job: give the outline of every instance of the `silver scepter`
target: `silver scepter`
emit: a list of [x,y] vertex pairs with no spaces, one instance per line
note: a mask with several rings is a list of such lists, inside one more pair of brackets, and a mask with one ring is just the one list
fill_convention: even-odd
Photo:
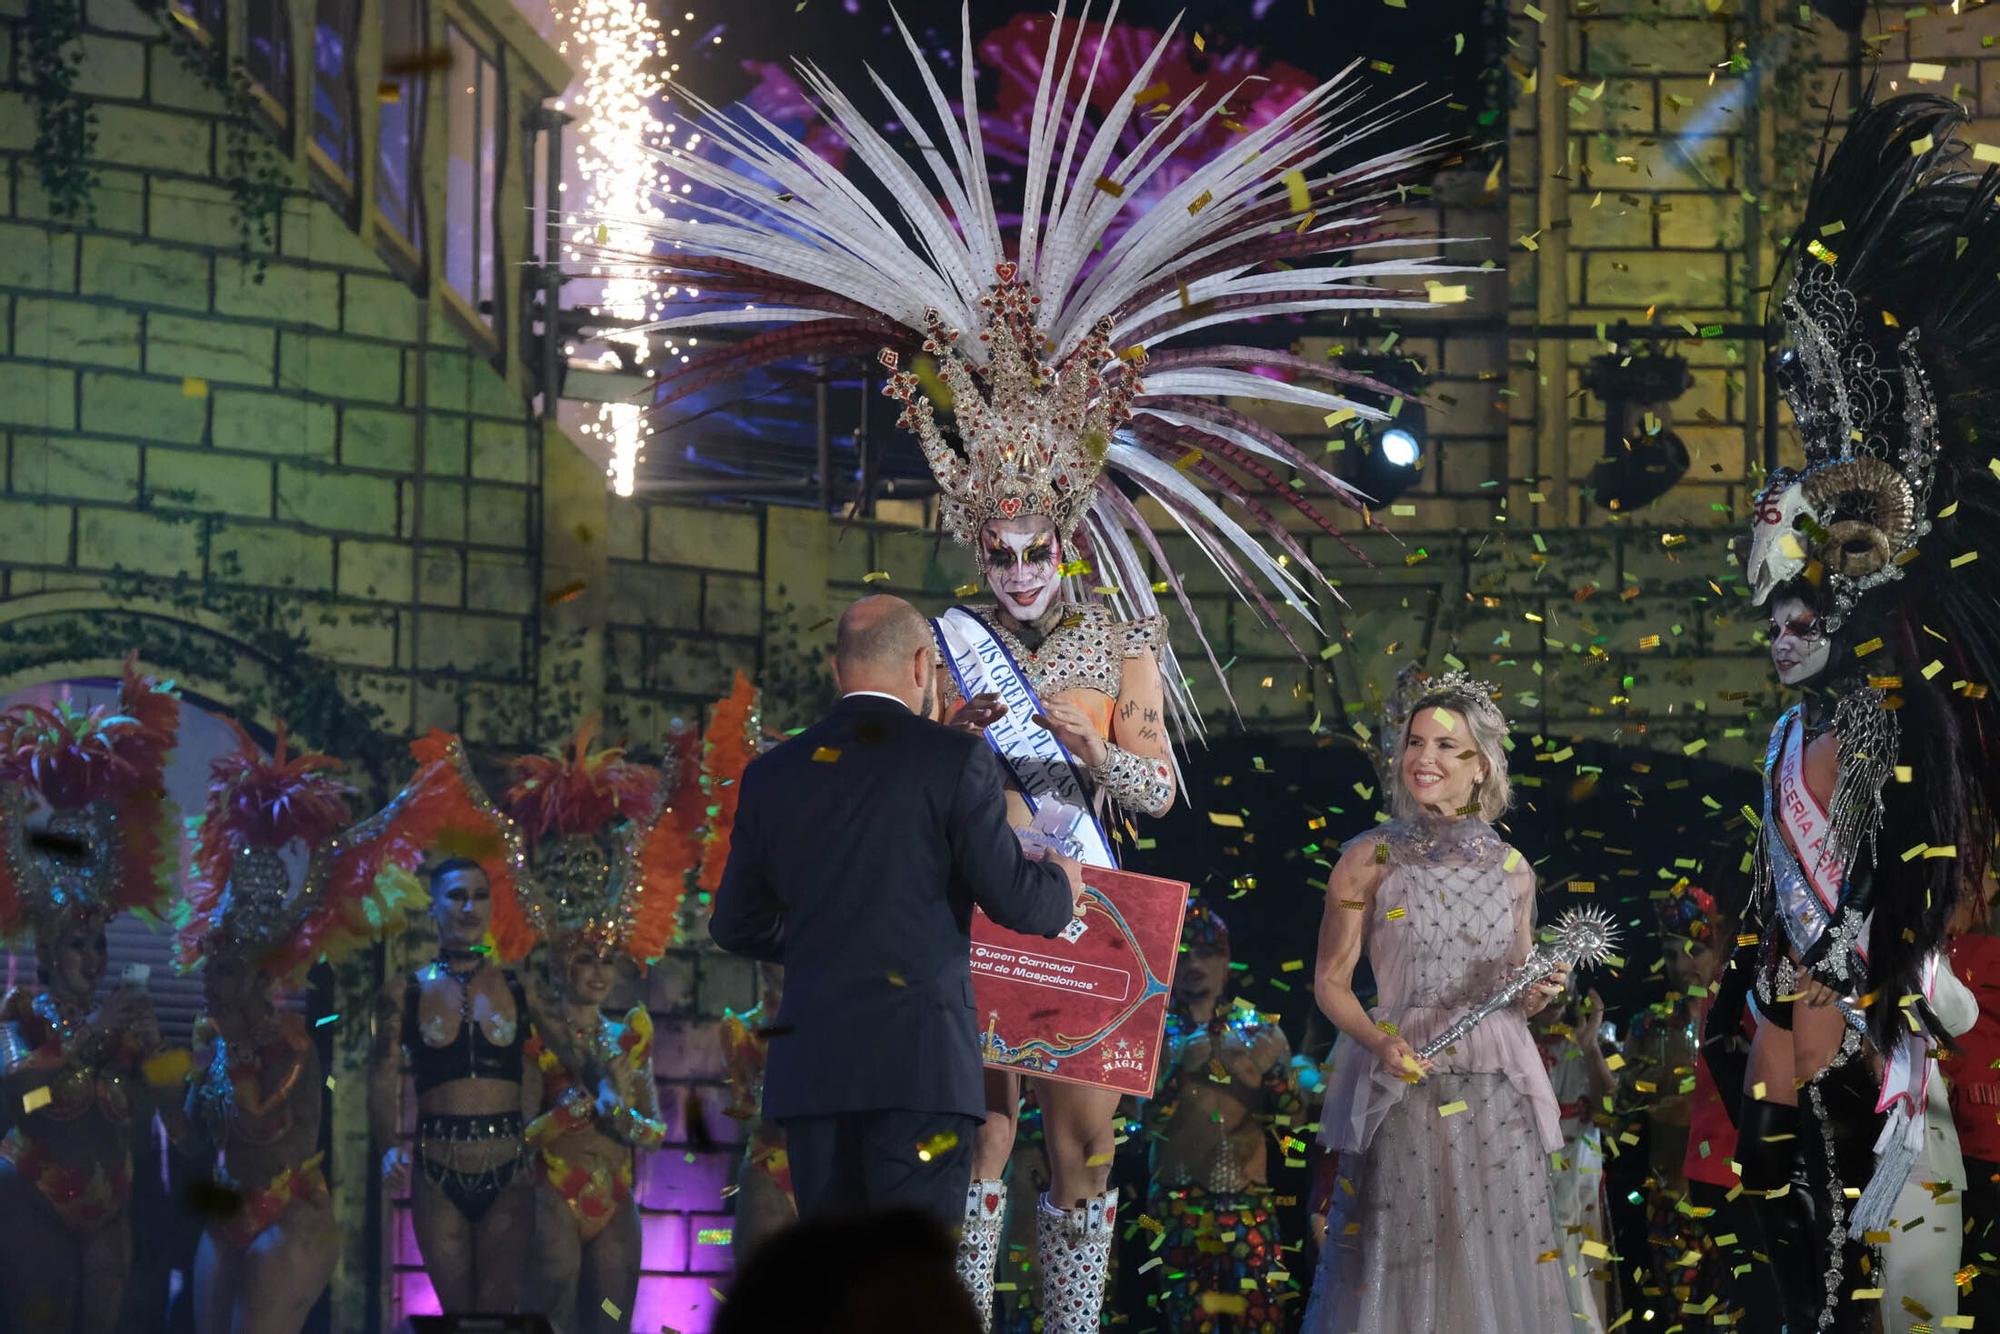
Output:
[[1484,1018],[1514,1003],[1529,987],[1552,972],[1560,964],[1596,966],[1610,957],[1616,945],[1617,929],[1610,917],[1594,906],[1566,910],[1552,927],[1550,940],[1536,947],[1524,964],[1511,975],[1500,990],[1476,1008],[1463,1015],[1417,1051],[1420,1058],[1429,1061],[1468,1034]]

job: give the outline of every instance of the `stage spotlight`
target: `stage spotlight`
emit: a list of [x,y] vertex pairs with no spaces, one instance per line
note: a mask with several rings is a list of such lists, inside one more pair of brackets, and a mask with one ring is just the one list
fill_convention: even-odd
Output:
[[1345,390],[1353,399],[1392,414],[1388,419],[1354,431],[1341,453],[1340,475],[1368,497],[1370,508],[1381,509],[1411,489],[1421,478],[1426,462],[1427,427],[1426,412],[1420,397],[1428,382],[1422,369],[1407,358],[1349,358],[1345,367],[1395,391],[1391,394],[1352,385]]
[[1378,447],[1385,461],[1395,467],[1414,470],[1418,468],[1421,456],[1421,448],[1415,436],[1408,430],[1398,426],[1385,431],[1378,437]]
[[1670,404],[1692,383],[1685,358],[1669,354],[1657,346],[1643,345],[1594,358],[1583,373],[1583,386],[1601,400],[1605,414],[1604,452],[1590,473],[1588,484],[1597,503],[1617,513],[1630,513],[1665,495],[1687,472],[1690,460],[1686,445],[1671,428]]

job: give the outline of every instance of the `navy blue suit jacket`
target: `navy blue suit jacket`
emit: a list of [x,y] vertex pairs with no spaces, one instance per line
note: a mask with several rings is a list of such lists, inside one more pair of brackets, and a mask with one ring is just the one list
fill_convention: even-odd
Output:
[[763,1112],[772,1119],[885,1109],[983,1115],[982,1077],[969,963],[971,914],[975,903],[998,924],[1027,934],[1054,936],[1073,915],[1067,877],[1058,865],[1027,859],[1007,822],[1000,764],[983,738],[918,717],[894,699],[849,695],[823,720],[753,761],[743,776],[728,862],[713,905],[710,934],[724,950],[785,965],[784,997],[770,1039]]

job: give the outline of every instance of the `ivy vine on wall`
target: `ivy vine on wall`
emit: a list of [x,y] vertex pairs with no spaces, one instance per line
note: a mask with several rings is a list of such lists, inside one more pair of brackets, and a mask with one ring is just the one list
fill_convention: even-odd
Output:
[[93,102],[77,94],[75,86],[82,61],[82,0],[30,0],[21,26],[19,59],[35,118],[36,136],[29,156],[46,197],[52,218],[92,222],[97,174],[90,158],[96,142],[96,114]]
[[221,178],[234,199],[240,242],[245,254],[255,254],[254,281],[261,283],[265,278],[266,253],[275,247],[278,223],[293,181],[289,163],[262,125],[251,75],[242,60],[228,57],[221,44],[213,41],[176,9],[170,0],[138,0],[159,22],[166,42],[186,67],[223,103]]

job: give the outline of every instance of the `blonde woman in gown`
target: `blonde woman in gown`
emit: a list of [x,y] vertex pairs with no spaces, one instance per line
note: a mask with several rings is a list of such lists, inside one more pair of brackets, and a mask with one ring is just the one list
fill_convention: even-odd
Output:
[[[1517,1006],[1494,1013],[1433,1061],[1419,1060],[1415,1050],[1498,989],[1532,949],[1535,886],[1531,867],[1488,824],[1508,807],[1504,723],[1488,687],[1455,674],[1419,687],[1391,722],[1393,821],[1348,843],[1330,879],[1314,985],[1319,1006],[1340,1030],[1321,1121],[1321,1141],[1339,1152],[1342,1167],[1304,1329],[1310,1334],[1580,1334],[1599,1330],[1594,1311],[1576,1311],[1552,1208],[1549,1154],[1562,1146],[1559,1108],[1526,1020],[1560,994],[1566,969],[1533,985]],[[1352,991],[1355,966],[1365,952],[1377,985],[1377,1005],[1370,1013]]]

